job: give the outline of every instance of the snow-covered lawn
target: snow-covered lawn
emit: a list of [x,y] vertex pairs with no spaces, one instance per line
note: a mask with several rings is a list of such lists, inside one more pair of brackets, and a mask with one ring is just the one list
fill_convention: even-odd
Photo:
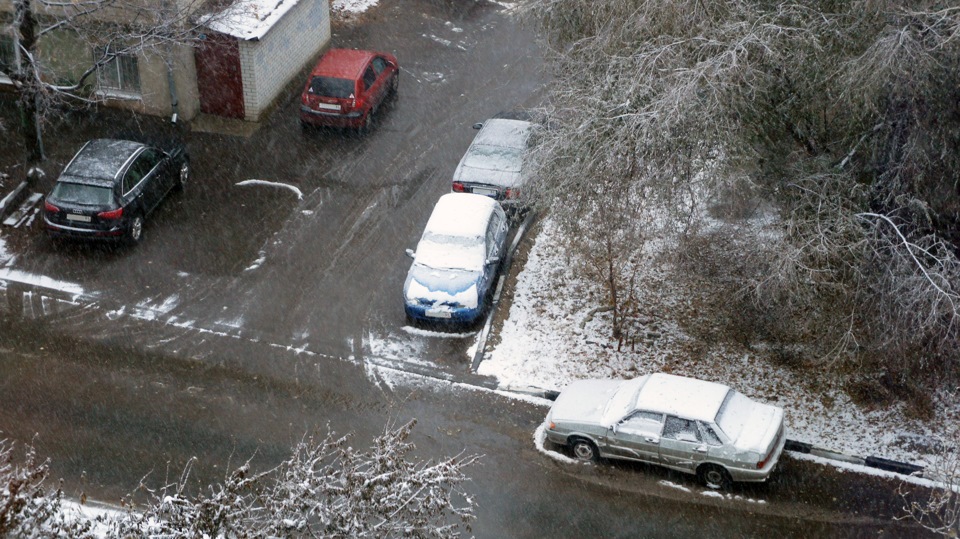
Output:
[[861,456],[876,456],[924,465],[932,463],[935,437],[960,423],[960,406],[955,395],[945,393],[935,397],[936,415],[930,424],[908,417],[901,405],[867,411],[852,402],[833,373],[812,369],[793,369],[778,363],[759,345],[749,349],[735,342],[704,342],[683,329],[695,315],[696,297],[678,282],[669,263],[661,256],[670,246],[663,243],[649,243],[638,282],[643,283],[642,298],[647,312],[657,314],[648,321],[646,333],[633,349],[617,350],[616,342],[610,339],[610,323],[605,313],[590,314],[603,303],[602,291],[581,279],[560,243],[555,227],[548,219],[541,226],[516,284],[508,316],[499,335],[499,342],[479,367],[479,373],[497,377],[502,386],[528,386],[561,390],[573,380],[588,378],[627,378],[660,371],[725,383],[758,400],[784,407],[789,437],[835,451]]

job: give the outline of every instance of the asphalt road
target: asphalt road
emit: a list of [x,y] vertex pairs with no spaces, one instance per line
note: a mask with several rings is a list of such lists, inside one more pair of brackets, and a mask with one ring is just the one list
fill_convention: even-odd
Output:
[[[298,89],[293,87],[250,138],[202,133],[109,111],[72,117],[48,143],[51,170],[58,171],[86,138],[136,131],[184,138],[193,159],[194,174],[186,193],[169,198],[147,223],[144,242],[133,250],[50,242],[38,226],[1,232],[11,256],[0,278],[0,431],[9,439],[34,442],[72,492],[116,502],[146,475],[159,481],[196,455],[198,483],[219,480],[227,466],[255,455],[254,464],[275,464],[304,432],[328,428],[353,433],[361,445],[389,424],[419,418],[414,437],[420,455],[431,458],[465,451],[484,455],[471,474],[478,505],[477,537],[596,536],[916,536],[917,528],[895,520],[901,505],[892,483],[787,458],[772,484],[739,486],[723,499],[706,494],[691,478],[647,466],[612,464],[589,466],[564,464],[536,450],[532,434],[547,412],[545,406],[497,394],[495,381],[468,373],[470,334],[438,335],[406,329],[399,293],[409,261],[403,250],[414,245],[436,199],[449,189],[449,176],[475,133],[469,126],[498,112],[540,104],[548,77],[531,31],[499,3],[383,0],[359,25],[334,29],[334,44],[395,52],[403,66],[399,98],[384,110],[374,131],[363,138],[325,130],[301,131],[296,116]],[[260,185],[236,186],[249,178],[289,184],[303,192]],[[18,153],[12,139],[0,161],[9,164]]]

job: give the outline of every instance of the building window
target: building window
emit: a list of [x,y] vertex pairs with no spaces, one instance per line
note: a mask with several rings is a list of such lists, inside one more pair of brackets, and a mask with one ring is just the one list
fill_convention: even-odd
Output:
[[[98,82],[100,90],[108,92],[120,92],[130,94],[139,94],[141,90],[137,56],[128,55],[117,55],[107,63],[98,68]],[[97,49],[95,60],[99,60],[105,53],[104,49]]]

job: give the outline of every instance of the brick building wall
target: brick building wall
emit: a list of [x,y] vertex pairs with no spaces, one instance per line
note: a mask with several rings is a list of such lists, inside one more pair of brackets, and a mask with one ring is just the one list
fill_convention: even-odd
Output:
[[256,122],[262,113],[269,108],[284,87],[309,63],[315,60],[318,53],[329,41],[331,36],[328,0],[301,0],[292,8],[259,40],[240,41],[240,61],[244,84],[245,119]]

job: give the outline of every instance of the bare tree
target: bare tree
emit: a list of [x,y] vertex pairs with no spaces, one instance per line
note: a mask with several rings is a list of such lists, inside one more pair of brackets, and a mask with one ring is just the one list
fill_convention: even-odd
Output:
[[[696,233],[701,210],[724,198],[745,178],[780,217],[782,234],[776,242],[757,242],[759,267],[749,268],[741,277],[744,292],[762,309],[811,329],[803,334],[819,339],[823,357],[852,359],[898,373],[947,372],[960,376],[960,267],[957,262],[960,233],[960,7],[942,8],[935,2],[855,0],[849,2],[733,0],[729,2],[620,0],[598,3],[585,0],[527,0],[526,12],[541,30],[556,79],[544,112],[551,120],[536,156],[539,201],[564,223],[594,223],[626,208],[595,202],[602,185],[617,184],[617,193],[658,202],[682,235]],[[618,256],[628,260],[643,244],[623,242]]]
[[[15,55],[17,61],[4,74],[11,78],[19,107],[23,134],[30,162],[44,159],[42,129],[63,106],[83,106],[102,101],[105,97],[97,92],[95,81],[97,72],[123,56],[152,54],[164,58],[169,68],[173,47],[196,44],[203,27],[213,19],[197,16],[202,0],[86,0],[81,2],[53,0],[12,0]],[[79,66],[76,75],[58,72],[58,66],[46,61],[38,49],[43,40],[58,34],[70,36],[95,54]],[[0,0],[1,5],[11,0]]]

